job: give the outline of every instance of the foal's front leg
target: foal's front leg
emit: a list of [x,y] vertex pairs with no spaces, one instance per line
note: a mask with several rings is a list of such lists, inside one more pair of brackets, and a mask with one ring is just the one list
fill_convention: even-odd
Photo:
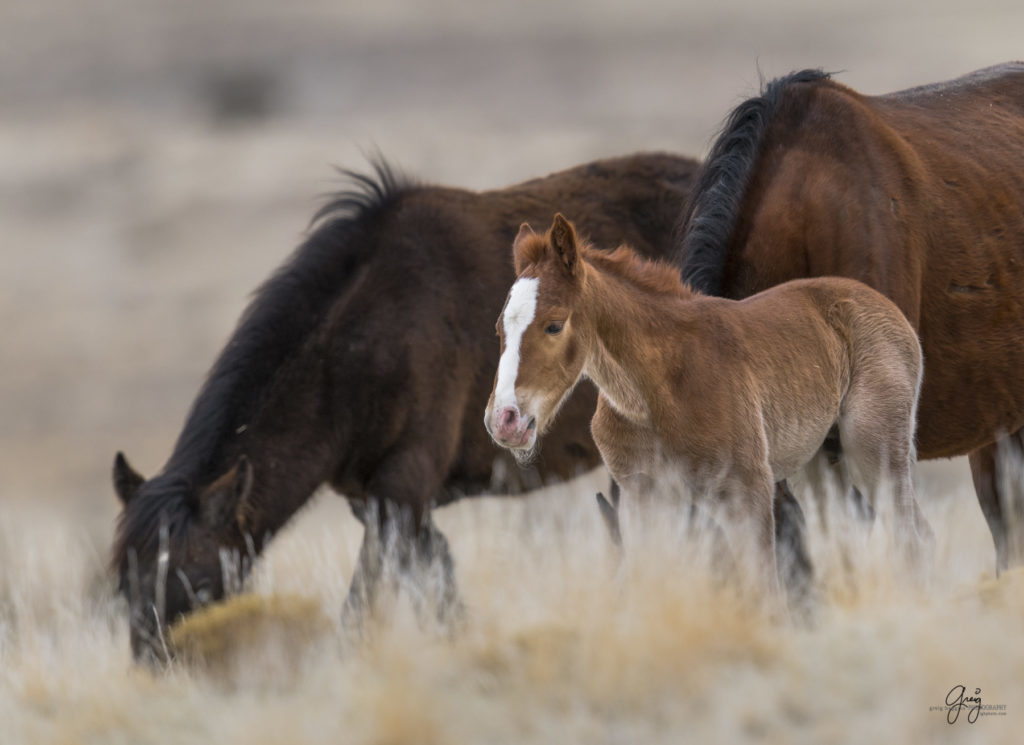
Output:
[[774,508],[775,484],[770,474],[758,471],[725,480],[725,484],[710,492],[718,494],[719,521],[730,550],[741,572],[740,579],[750,581],[756,590],[763,593],[771,612],[784,611],[785,605],[780,585],[776,550]]

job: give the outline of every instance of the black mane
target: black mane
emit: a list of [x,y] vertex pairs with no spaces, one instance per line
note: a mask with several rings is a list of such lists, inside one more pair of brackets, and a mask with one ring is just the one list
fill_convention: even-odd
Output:
[[819,69],[808,69],[773,80],[762,87],[761,95],[743,102],[732,111],[722,128],[703,167],[678,229],[677,245],[681,244],[677,255],[682,261],[682,278],[695,290],[705,294],[720,295],[724,268],[743,197],[761,149],[763,137],[774,116],[784,90],[792,84],[813,82],[830,79],[830,75]]
[[121,515],[113,559],[116,565],[125,560],[125,549],[133,545],[140,554],[157,550],[160,520],[165,520],[170,537],[180,537],[187,525],[194,490],[210,482],[229,466],[220,462],[225,448],[246,427],[282,364],[300,348],[325,317],[357,267],[364,261],[369,241],[359,240],[358,232],[416,185],[399,174],[381,156],[371,158],[372,175],[340,169],[350,185],[317,211],[311,223],[313,232],[257,291],[212,369],[193,404],[169,459],[161,473],[145,483]]

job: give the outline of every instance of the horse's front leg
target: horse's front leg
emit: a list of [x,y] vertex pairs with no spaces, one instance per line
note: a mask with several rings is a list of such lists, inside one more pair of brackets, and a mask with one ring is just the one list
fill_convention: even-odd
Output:
[[379,514],[383,507],[377,500],[349,501],[353,514],[363,526],[364,531],[351,582],[342,609],[342,626],[360,636],[367,620],[378,615],[378,596],[384,573],[385,553]]
[[418,495],[440,493],[440,478],[427,476],[425,469],[414,467],[429,461],[423,458],[412,458],[406,461],[413,466],[397,467],[392,462],[382,467],[372,485],[371,495],[390,494],[392,498],[370,497],[364,502],[355,503],[352,510],[364,525],[364,536],[352,581],[343,609],[343,625],[361,632],[366,621],[386,614],[403,588],[410,594],[420,623],[439,623],[447,627],[463,618],[463,611],[455,579],[454,564],[448,541],[432,520],[429,500]]

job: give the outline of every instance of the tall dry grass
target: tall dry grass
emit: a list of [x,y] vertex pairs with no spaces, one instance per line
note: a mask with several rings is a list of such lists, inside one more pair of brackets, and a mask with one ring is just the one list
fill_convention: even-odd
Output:
[[[927,592],[909,591],[891,578],[882,528],[857,538],[857,566],[844,570],[831,541],[810,520],[811,546],[822,584],[816,618],[810,626],[768,619],[707,570],[698,544],[667,511],[644,530],[626,524],[627,557],[619,563],[609,546],[591,494],[604,481],[599,474],[524,500],[471,500],[439,512],[439,521],[451,540],[468,614],[467,626],[452,637],[420,626],[406,595],[362,643],[343,638],[337,618],[358,545],[359,530],[339,500],[325,496],[275,542],[249,584],[259,599],[247,601],[251,630],[255,603],[293,622],[266,623],[223,656],[153,674],[130,664],[124,610],[105,571],[105,537],[82,534],[50,513],[6,514],[0,536],[0,743],[236,742],[257,743],[399,743],[914,742],[1018,742],[1024,710],[1024,576],[1018,572],[992,579],[992,547],[971,494],[957,493],[922,499],[939,540],[935,578]],[[935,711],[955,684],[982,689],[983,704],[1006,704],[1006,714],[947,724],[945,711]]]

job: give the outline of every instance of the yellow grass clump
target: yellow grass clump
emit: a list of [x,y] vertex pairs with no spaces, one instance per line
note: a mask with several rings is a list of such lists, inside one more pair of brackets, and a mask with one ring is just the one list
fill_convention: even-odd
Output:
[[241,594],[205,608],[184,618],[171,627],[168,634],[169,646],[176,658],[219,674],[229,681],[238,675],[269,664],[280,674],[295,674],[308,653],[330,636],[334,626],[317,599],[291,594],[271,595]]

